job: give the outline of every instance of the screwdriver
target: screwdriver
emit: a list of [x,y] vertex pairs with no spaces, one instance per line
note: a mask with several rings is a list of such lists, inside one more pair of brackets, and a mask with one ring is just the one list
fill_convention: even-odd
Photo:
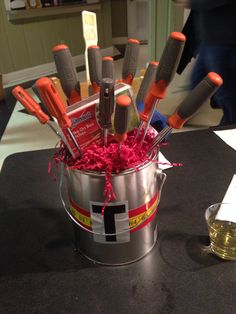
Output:
[[106,148],[107,144],[107,140],[108,130],[112,125],[111,120],[111,116],[114,110],[114,80],[110,78],[103,78],[101,82],[100,94],[99,103],[99,121],[100,125],[103,129],[104,135],[104,145]]
[[44,104],[38,91],[34,83],[32,86],[33,87],[31,87],[34,93],[37,97],[39,101],[40,105],[41,108],[43,112],[50,116],[51,119],[50,113],[49,113],[47,108],[45,104]]
[[[167,122],[167,117],[163,114],[161,113],[157,110],[155,110],[153,115],[152,118],[151,123],[150,123],[154,129],[155,129],[159,132],[166,126]],[[138,112],[140,112],[142,111],[144,106],[142,102],[139,102],[137,105]]]
[[125,51],[123,64],[122,69],[122,82],[126,83],[127,84],[132,85],[133,79],[134,79],[137,68],[138,61],[139,55],[139,48],[140,44],[139,40],[130,38],[127,43]]
[[106,56],[102,58],[102,78],[110,78],[115,81],[115,70],[113,58],[109,56]]
[[54,86],[49,78],[45,77],[41,77],[43,78],[38,79],[35,84],[41,96],[51,115],[57,119],[59,125],[63,130],[64,128],[67,130],[68,134],[75,146],[79,154],[79,156],[82,156],[82,152],[80,147],[75,138],[73,133],[70,128],[72,124],[70,119],[67,114],[63,102]]
[[156,76],[157,66],[158,66],[158,62],[154,61],[150,61],[146,70],[143,78],[139,89],[136,98],[136,102],[137,106],[141,103],[143,103],[146,96],[148,92],[150,87],[154,80]]
[[69,104],[72,104],[81,100],[80,87],[80,82],[79,82],[77,73],[70,50],[68,46],[64,44],[60,44],[53,47],[53,50],[52,48],[55,63],[58,75],[61,82],[62,87],[69,101]]
[[[146,70],[136,98],[136,105],[139,112],[143,110],[144,104],[144,100],[156,76],[157,66],[158,68],[158,62],[154,61],[151,61],[148,65],[147,69]],[[159,112],[155,110],[151,120],[150,122],[154,128],[158,130],[159,131],[163,129],[166,124],[167,118]]]
[[64,92],[59,78],[54,76],[55,77],[50,77],[50,79],[52,82],[55,88],[59,94],[61,98],[62,99],[65,106],[66,108],[68,104],[68,100]]
[[121,143],[125,141],[127,138],[127,133],[129,121],[130,112],[131,98],[127,95],[119,95],[116,99],[115,115],[114,120],[115,138],[118,143],[119,141],[118,152],[118,158],[120,158],[121,147]]
[[137,139],[141,131],[145,125],[145,128],[139,145],[141,146],[144,140],[151,121],[153,115],[157,105],[160,100],[166,97],[166,91],[167,87],[173,79],[175,73],[178,66],[181,55],[183,51],[184,46],[186,39],[182,33],[178,32],[172,32],[169,37],[166,44],[159,63],[157,69],[155,81],[153,82],[144,101],[144,110],[140,114],[141,123],[140,124],[134,140],[138,140]]
[[46,124],[52,129],[54,133],[61,138],[61,137],[59,133],[50,122],[50,118],[47,114],[43,112],[40,106],[30,95],[27,91],[20,86],[15,86],[17,87],[13,88],[12,93],[15,97],[25,108],[29,113],[33,115],[38,119],[41,124]]
[[94,93],[98,93],[100,89],[100,85],[102,77],[102,57],[100,49],[101,48],[97,45],[93,45],[89,47],[88,47],[87,51],[88,55],[88,60],[89,70],[90,80],[92,87]]
[[153,142],[153,143],[149,149],[148,154],[150,154],[153,149],[171,132],[173,128],[178,129],[182,128],[183,126],[196,112],[205,102],[208,98],[212,96],[223,83],[222,79],[217,73],[213,72],[209,72],[205,78],[195,87],[181,103],[178,107],[176,111],[168,119],[168,124],[156,137]]

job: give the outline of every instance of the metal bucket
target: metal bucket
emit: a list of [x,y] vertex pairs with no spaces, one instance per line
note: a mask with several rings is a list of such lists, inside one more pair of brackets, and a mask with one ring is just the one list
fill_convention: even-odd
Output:
[[109,265],[121,265],[133,262],[145,256],[152,249],[156,242],[157,238],[157,208],[160,198],[162,187],[167,176],[158,168],[158,164],[150,161],[140,165],[139,170],[130,169],[111,176],[111,183],[117,200],[109,203],[102,216],[102,208],[104,208],[104,197],[105,173],[100,174],[96,172],[84,171],[70,169],[65,171],[67,180],[68,198],[67,206],[62,195],[61,196],[65,209],[76,225],[75,230],[78,248],[81,253],[91,260],[98,263]]

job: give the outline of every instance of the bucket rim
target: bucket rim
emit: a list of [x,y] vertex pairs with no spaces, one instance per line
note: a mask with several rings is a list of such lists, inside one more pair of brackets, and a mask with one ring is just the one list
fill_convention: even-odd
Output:
[[[147,167],[151,164],[155,162],[152,161],[154,160],[158,160],[159,150],[158,148],[157,150],[155,150],[149,158],[139,165],[137,165],[134,169],[134,167],[123,170],[119,172],[113,172],[109,175],[111,175],[111,177],[126,175],[136,172],[137,172]],[[106,171],[100,172],[89,170],[82,170],[78,169],[68,168],[64,167],[67,172],[71,172],[76,173],[87,175],[101,177],[105,177],[106,175]],[[153,160],[149,160],[152,159],[154,159]]]

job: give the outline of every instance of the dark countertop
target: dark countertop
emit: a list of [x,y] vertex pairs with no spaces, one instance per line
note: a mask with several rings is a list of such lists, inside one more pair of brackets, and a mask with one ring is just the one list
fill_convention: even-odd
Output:
[[213,203],[221,201],[236,169],[236,158],[235,151],[227,145],[210,130],[202,130],[171,135],[169,146],[164,147],[162,151],[170,162],[180,162],[185,165],[166,170],[167,179],[163,189],[158,214],[158,240],[152,251],[140,261],[124,266],[114,267],[102,266],[92,263],[73,249],[73,232],[70,220],[61,205],[58,192],[58,181],[54,182],[47,172],[47,164],[54,150],[45,150],[15,154],[7,158],[3,166],[0,178],[0,313],[93,313],[111,314],[142,313],[152,314],[163,313],[225,313],[235,313],[236,303],[234,293],[236,286],[236,262],[224,261],[208,253],[205,248],[209,241],[204,215],[205,209]]

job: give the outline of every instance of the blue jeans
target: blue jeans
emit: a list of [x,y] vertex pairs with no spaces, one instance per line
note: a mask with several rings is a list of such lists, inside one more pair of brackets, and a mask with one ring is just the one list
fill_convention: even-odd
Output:
[[207,73],[212,71],[218,73],[222,78],[224,82],[222,86],[218,90],[214,96],[214,101],[218,107],[222,108],[223,112],[223,117],[220,124],[223,125],[232,124],[236,124],[236,45],[209,45],[201,44],[198,54],[198,58],[195,65],[191,75],[191,88],[197,85],[207,74]]

